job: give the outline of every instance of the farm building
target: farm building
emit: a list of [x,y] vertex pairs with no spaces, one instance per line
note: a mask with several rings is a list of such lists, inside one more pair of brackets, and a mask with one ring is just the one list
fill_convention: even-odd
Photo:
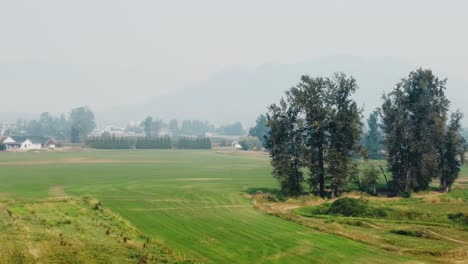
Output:
[[0,138],[0,150],[8,151],[12,151],[17,150],[17,151],[26,150],[33,150],[51,148],[55,148],[57,143],[54,139],[49,137],[27,136],[8,136],[10,137]]

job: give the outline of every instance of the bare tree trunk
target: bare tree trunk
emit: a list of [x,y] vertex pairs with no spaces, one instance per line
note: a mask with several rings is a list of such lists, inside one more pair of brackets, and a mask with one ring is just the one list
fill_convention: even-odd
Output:
[[440,182],[440,184],[441,190],[445,193],[449,192],[449,187],[445,178],[442,178]]
[[379,167],[383,175],[387,185],[388,187],[388,181],[387,176],[385,172],[384,168],[380,161],[379,162]]
[[324,191],[325,185],[325,180],[324,161],[324,157],[323,148],[324,147],[320,146],[318,151],[319,167],[319,188],[320,196],[323,198],[325,195],[325,189]]
[[409,192],[409,187],[410,175],[410,171],[412,171],[408,168],[406,172],[405,186],[404,190],[406,191],[404,192]]

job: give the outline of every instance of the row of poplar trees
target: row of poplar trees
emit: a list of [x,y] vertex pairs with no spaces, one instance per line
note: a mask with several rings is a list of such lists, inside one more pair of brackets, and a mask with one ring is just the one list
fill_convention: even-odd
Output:
[[173,141],[170,137],[166,136],[158,137],[126,137],[106,136],[97,137],[89,138],[86,143],[90,147],[100,149],[169,149],[173,148],[184,149],[211,149],[211,140],[206,137],[199,137],[195,138],[187,137],[181,137],[177,138],[177,141]]
[[[306,181],[310,190],[324,197],[329,190],[331,197],[339,195],[350,181],[359,175],[359,157],[367,158],[366,152],[361,145],[362,111],[352,97],[358,88],[356,80],[341,73],[336,73],[331,78],[302,76],[300,82],[289,90],[279,104],[274,104],[269,107],[266,124],[269,130],[265,137],[265,148],[270,152],[273,175],[279,181],[282,192],[288,195],[297,195],[302,193]],[[441,80],[434,76],[431,70],[418,69],[397,84],[393,91],[383,97],[384,103],[376,112],[380,118],[379,128],[382,132],[383,154],[387,161],[392,177],[388,182],[389,189],[397,195],[414,191],[426,190],[433,179],[439,178],[442,189],[448,190],[458,175],[460,164],[464,154],[464,141],[460,134],[462,114],[456,111],[448,121],[449,100],[445,96],[445,80]]]

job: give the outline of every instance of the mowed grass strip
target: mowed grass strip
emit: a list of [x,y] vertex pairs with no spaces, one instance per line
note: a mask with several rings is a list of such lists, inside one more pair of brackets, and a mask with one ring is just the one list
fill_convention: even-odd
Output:
[[[409,261],[409,258],[382,251],[375,248],[334,235],[323,233],[264,213],[255,209],[245,195],[246,190],[254,188],[277,188],[277,183],[271,178],[268,157],[254,157],[217,154],[213,151],[186,151],[161,150],[157,151],[89,151],[61,153],[1,153],[0,162],[37,161],[45,160],[49,162],[30,166],[2,166],[0,174],[0,192],[17,199],[35,200],[48,197],[52,186],[59,186],[68,194],[75,196],[92,196],[100,200],[105,207],[120,215],[137,228],[142,234],[161,241],[179,254],[188,258],[195,258],[204,263],[356,263],[360,262],[375,263],[391,263]],[[119,160],[119,163],[77,163],[63,164],[53,162],[64,158],[71,159],[80,159]],[[170,162],[154,163],[137,163],[141,160],[162,160]]]

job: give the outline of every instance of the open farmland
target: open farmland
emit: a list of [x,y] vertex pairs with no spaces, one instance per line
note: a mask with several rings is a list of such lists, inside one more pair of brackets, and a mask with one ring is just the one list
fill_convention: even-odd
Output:
[[[18,209],[18,203],[30,204],[30,208],[36,207],[35,202],[53,198],[73,197],[79,201],[83,196],[98,200],[101,206],[136,229],[139,237],[148,237],[157,242],[154,247],[161,245],[169,248],[172,256],[167,259],[194,259],[203,263],[280,263],[343,262],[392,263],[406,261],[412,262],[416,258],[409,254],[397,254],[332,234],[322,232],[270,215],[255,208],[247,197],[247,193],[260,188],[277,188],[276,182],[271,178],[268,157],[263,155],[230,155],[217,153],[213,151],[100,151],[25,153],[0,153],[0,198],[3,207],[12,204]],[[26,210],[17,213],[23,222],[33,217]],[[76,209],[76,213],[68,215],[74,223],[73,215],[86,215],[90,212]],[[5,223],[9,217],[3,209],[0,213],[0,219]],[[119,250],[122,258],[128,259],[128,250]],[[26,248],[23,253],[27,259],[34,258]],[[7,234],[3,234],[2,240],[12,243]],[[0,252],[4,256],[12,252]],[[9,245],[0,248],[4,251]],[[83,249],[93,250],[90,246]],[[113,220],[105,217],[105,221]]]

